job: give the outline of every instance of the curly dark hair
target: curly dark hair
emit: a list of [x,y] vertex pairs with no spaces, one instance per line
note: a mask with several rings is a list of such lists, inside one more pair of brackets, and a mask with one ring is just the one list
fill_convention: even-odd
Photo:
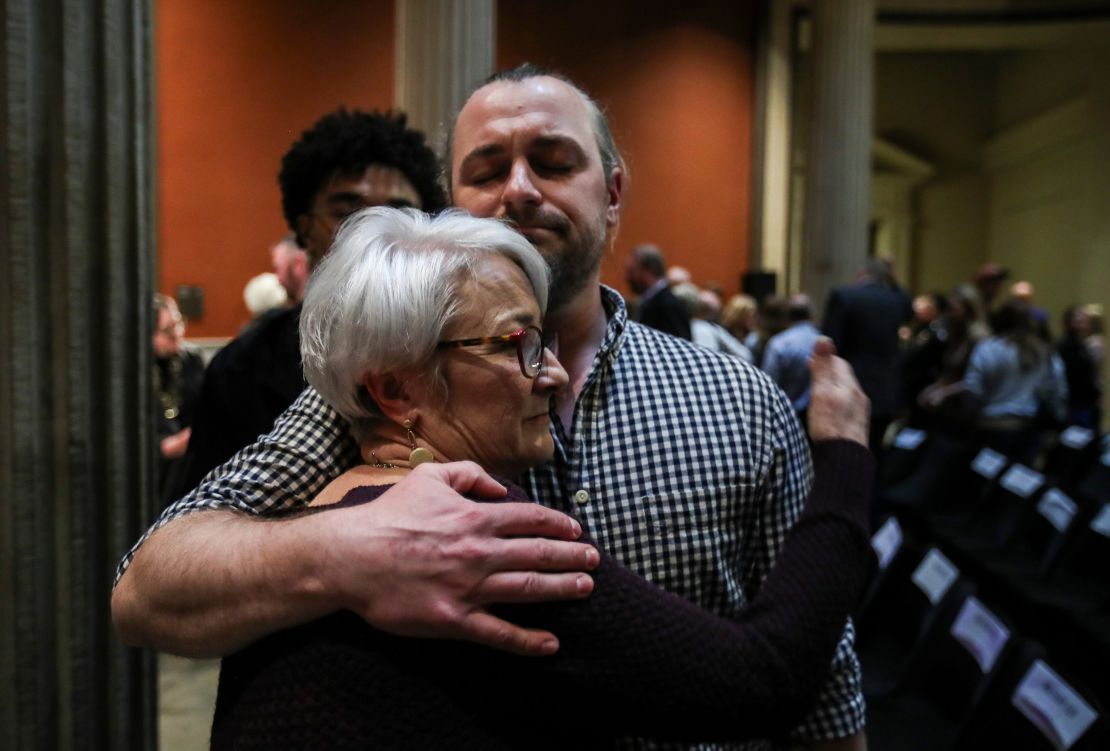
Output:
[[[407,116],[401,112],[365,112],[341,108],[318,120],[310,129],[306,130],[283,157],[278,179],[282,195],[282,209],[289,227],[296,233],[296,217],[309,212],[317,191],[333,176],[358,174],[375,164],[396,168],[406,176],[420,196],[424,212],[437,212],[446,206],[445,194],[439,182],[439,165],[434,151],[428,147],[423,132],[407,127]],[[303,245],[303,237],[297,240]]]

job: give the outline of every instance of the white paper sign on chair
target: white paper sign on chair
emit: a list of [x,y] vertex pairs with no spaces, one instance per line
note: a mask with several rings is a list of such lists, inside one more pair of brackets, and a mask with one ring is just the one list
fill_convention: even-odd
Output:
[[991,670],[1010,637],[1010,633],[1006,626],[974,596],[970,596],[964,603],[950,631],[953,637],[963,645],[975,659],[984,675]]
[[1054,526],[1058,532],[1064,532],[1070,525],[1075,516],[1077,509],[1075,502],[1057,488],[1049,488],[1037,504],[1037,511]]
[[1070,426],[1061,433],[1060,438],[1060,443],[1068,447],[1076,450],[1081,449],[1090,444],[1094,437],[1094,433],[1092,430],[1078,426]]
[[878,558],[878,566],[880,570],[885,570],[903,543],[903,536],[901,528],[896,518],[891,516],[871,538],[871,544]]
[[972,469],[978,474],[987,479],[995,479],[1007,463],[1006,457],[998,452],[988,448],[983,448],[976,456],[971,465]]
[[926,437],[926,433],[922,430],[911,428],[904,428],[897,433],[893,442],[893,447],[904,450],[911,450],[915,449],[923,443]]
[[1097,719],[1097,714],[1070,685],[1041,660],[1035,660],[1012,696],[1010,701],[1033,725],[1039,729],[1058,751],[1067,751]]
[[937,548],[932,548],[927,552],[922,561],[912,575],[911,580],[924,593],[931,603],[935,605],[942,599],[959,575],[959,571]]
[[1004,473],[1000,481],[1000,485],[1015,495],[1028,499],[1044,484],[1044,476],[1033,470],[1020,464],[1016,464]]

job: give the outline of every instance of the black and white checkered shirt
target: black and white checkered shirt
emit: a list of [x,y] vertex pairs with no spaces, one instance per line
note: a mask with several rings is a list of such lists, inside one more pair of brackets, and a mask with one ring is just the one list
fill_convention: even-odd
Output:
[[[600,546],[646,579],[726,617],[738,613],[759,588],[810,490],[811,466],[808,449],[788,400],[766,375],[739,360],[717,354],[627,320],[625,305],[616,292],[601,288],[610,324],[579,398],[569,431],[555,418],[556,455],[551,462],[531,472],[523,483],[538,502],[574,514]],[[209,475],[197,489],[168,508],[150,530],[198,508],[233,508],[256,514],[306,503],[329,481],[359,460],[345,423],[310,387],[278,421],[273,432]],[[849,622],[818,705],[795,735],[811,739],[845,737],[863,729],[864,706]],[[689,748],[629,740],[621,748]],[[116,577],[123,572],[148,532],[121,562]],[[756,743],[728,748],[767,748],[770,744]],[[604,697],[598,697],[593,711],[604,711]]]

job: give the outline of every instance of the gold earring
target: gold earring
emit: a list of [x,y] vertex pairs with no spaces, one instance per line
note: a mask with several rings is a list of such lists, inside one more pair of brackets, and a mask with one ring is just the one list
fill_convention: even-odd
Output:
[[412,428],[414,424],[411,419],[406,419],[403,424],[408,433],[411,451],[409,458],[410,468],[414,468],[420,464],[435,461],[433,455],[428,449],[421,447],[417,447],[416,442],[415,435]]

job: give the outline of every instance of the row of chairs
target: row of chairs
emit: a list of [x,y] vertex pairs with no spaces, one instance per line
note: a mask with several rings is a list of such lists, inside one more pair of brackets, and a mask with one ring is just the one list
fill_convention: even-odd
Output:
[[1110,694],[1110,447],[1092,434],[1062,433],[1038,470],[960,439],[903,431],[885,454],[881,468],[881,499],[888,516],[872,540],[880,563],[856,616],[865,695],[869,704],[868,737],[872,749],[970,749],[974,748],[1089,749],[1110,747],[1110,723],[1104,711]]

